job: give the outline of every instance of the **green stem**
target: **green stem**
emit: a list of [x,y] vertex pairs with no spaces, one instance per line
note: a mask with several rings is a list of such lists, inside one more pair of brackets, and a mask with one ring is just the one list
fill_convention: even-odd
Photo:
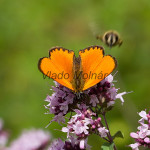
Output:
[[[113,139],[110,132],[108,124],[106,119],[105,112],[102,113],[106,126],[106,127],[108,131],[108,132],[107,136],[110,142],[110,143],[114,143]],[[117,148],[115,144],[114,145],[114,150],[117,150]]]

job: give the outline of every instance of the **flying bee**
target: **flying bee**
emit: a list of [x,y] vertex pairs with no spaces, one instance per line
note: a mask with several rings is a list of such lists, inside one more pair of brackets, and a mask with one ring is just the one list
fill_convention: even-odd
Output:
[[120,36],[118,32],[113,30],[110,30],[106,32],[101,36],[97,36],[97,39],[99,39],[104,43],[111,48],[114,46],[119,45],[117,46],[121,46],[123,42],[120,38]]

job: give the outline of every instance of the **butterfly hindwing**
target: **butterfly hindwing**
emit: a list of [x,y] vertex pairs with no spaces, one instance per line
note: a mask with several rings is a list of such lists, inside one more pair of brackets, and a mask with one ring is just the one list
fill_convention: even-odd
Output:
[[116,59],[109,55],[104,56],[104,51],[102,47],[96,46],[92,46],[90,47],[80,51],[79,54],[79,55],[81,58],[81,63],[83,74],[84,85],[82,90],[84,91],[85,90],[95,85],[105,78],[106,77],[115,69],[116,65]]
[[74,90],[72,85],[73,75],[73,59],[75,56],[73,51],[70,51],[66,49],[59,47],[54,47],[56,48],[52,48],[49,52],[49,57],[45,57],[40,59],[39,61],[39,65],[38,65],[41,72],[45,75],[53,79],[64,86],[72,90]]

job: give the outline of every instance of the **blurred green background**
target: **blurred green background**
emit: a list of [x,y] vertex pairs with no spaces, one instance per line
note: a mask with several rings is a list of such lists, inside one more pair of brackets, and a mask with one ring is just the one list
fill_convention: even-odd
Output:
[[[113,135],[119,128],[123,132],[125,136],[124,140],[120,139],[115,140],[117,147],[122,150],[131,149],[126,146],[134,142],[128,134],[132,131],[136,131],[138,118],[137,112],[145,109],[149,109],[150,103],[149,99],[150,95],[150,24],[150,1],[148,0],[97,0],[66,0],[62,1],[42,0],[12,0],[0,0],[0,70],[0,116],[5,120],[5,128],[11,132],[12,139],[19,135],[22,129],[31,127],[42,128],[44,129],[49,122],[52,116],[43,114],[47,111],[46,110],[43,105],[47,104],[44,100],[48,94],[51,94],[50,89],[52,82],[48,79],[44,81],[42,75],[39,71],[37,66],[39,58],[44,56],[48,56],[48,50],[54,46],[61,46],[66,48],[75,50],[77,55],[79,50],[92,45],[100,45],[104,46],[106,54],[110,54],[117,58],[118,64],[117,70],[119,71],[115,77],[118,81],[115,85],[120,88],[120,92],[127,91],[135,91],[132,93],[124,96],[125,102],[123,107],[118,99],[112,112],[107,114],[108,121]],[[116,30],[120,33],[123,40],[123,45],[120,47],[114,47],[111,50],[98,40],[96,40],[95,35],[103,33],[110,29]],[[57,123],[52,123],[48,128],[55,138],[60,137],[65,138],[67,134],[63,134],[59,131],[54,130],[55,128],[62,129]],[[91,136],[88,143],[93,146],[92,150],[99,150],[102,141],[96,136]]]

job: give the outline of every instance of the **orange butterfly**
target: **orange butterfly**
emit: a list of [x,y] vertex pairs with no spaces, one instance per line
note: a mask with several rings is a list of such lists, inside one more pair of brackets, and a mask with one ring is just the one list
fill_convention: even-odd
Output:
[[79,57],[75,57],[75,56],[74,52],[61,47],[57,47],[53,48],[49,51],[49,57],[44,57],[39,60],[38,66],[40,71],[46,76],[53,79],[62,85],[70,89],[76,93],[82,92],[83,91],[97,84],[98,83],[110,74],[115,68],[117,64],[115,58],[109,55],[104,56],[104,51],[102,47],[98,46],[93,46],[89,47],[79,51]]

